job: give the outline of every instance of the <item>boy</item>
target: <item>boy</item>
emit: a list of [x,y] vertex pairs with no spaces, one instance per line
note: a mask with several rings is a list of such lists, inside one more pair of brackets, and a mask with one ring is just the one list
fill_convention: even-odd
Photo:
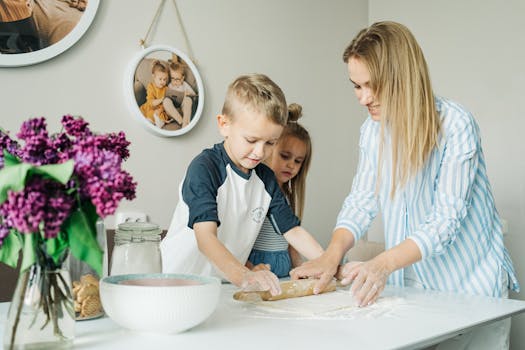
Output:
[[[192,97],[196,96],[195,92],[185,79],[185,65],[177,62],[171,62],[169,66],[170,74],[170,81],[163,104],[165,110],[168,116],[174,119],[183,128],[187,126],[190,122],[191,118],[193,103]],[[180,108],[182,115],[181,114],[177,108]]]
[[272,295],[281,293],[277,277],[269,271],[251,271],[244,266],[265,217],[268,216],[276,231],[284,236],[289,243],[308,259],[317,258],[324,251],[311,235],[299,226],[299,221],[287,203],[277,183],[272,170],[262,163],[271,153],[287,121],[287,105],[283,92],[274,82],[264,75],[254,74],[239,77],[229,86],[222,112],[217,118],[220,133],[224,138],[224,142],[204,151],[193,160],[179,189],[179,201],[167,234],[161,245],[164,273],[218,274],[245,290],[269,290]]

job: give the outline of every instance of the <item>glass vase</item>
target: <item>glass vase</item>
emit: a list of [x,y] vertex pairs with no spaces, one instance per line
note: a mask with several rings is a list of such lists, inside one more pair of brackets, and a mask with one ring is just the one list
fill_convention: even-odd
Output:
[[46,259],[46,261],[39,261],[20,274],[7,317],[6,327],[3,341],[5,350],[24,349],[67,349],[72,347],[75,331],[75,317],[71,287],[71,281],[68,269],[62,266],[62,262],[59,266]]

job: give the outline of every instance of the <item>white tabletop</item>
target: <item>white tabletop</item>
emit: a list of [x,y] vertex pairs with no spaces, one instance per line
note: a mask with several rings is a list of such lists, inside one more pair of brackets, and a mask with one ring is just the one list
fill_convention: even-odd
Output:
[[[382,294],[383,300],[395,300],[387,312],[382,312],[379,303],[376,309],[358,308],[349,310],[344,318],[312,319],[288,319],[257,316],[246,304],[232,299],[234,287],[230,285],[223,285],[219,305],[214,313],[203,323],[186,332],[171,335],[155,334],[142,334],[121,328],[107,317],[86,321],[77,322],[76,337],[74,343],[74,349],[190,349],[194,350],[241,349],[323,349],[327,348],[380,349],[415,349],[430,345],[463,332],[473,327],[485,324],[517,314],[525,311],[525,301],[484,297],[465,296],[454,294],[419,290],[411,288],[398,288],[388,287]],[[8,303],[1,303],[0,307],[1,317],[0,332],[4,331]]]

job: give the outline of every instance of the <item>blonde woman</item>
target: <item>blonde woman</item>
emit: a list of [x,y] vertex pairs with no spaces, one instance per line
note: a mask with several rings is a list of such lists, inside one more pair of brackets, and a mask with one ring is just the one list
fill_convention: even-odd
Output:
[[[353,281],[351,290],[361,306],[369,305],[377,299],[387,283],[399,286],[406,285],[428,289],[507,298],[509,287],[518,292],[519,286],[511,260],[503,242],[501,222],[495,206],[485,167],[485,162],[480,142],[480,131],[473,117],[463,106],[433,94],[427,66],[421,49],[410,31],[403,25],[393,22],[379,22],[360,31],[342,54],[359,103],[368,109],[368,117],[362,126],[359,144],[360,160],[351,190],[340,211],[329,247],[321,257],[291,271],[292,278],[315,276],[320,278],[315,290],[322,288],[337,273],[345,285]],[[382,211],[386,251],[364,263],[351,262],[338,269],[338,264],[344,255],[367,230],[380,207]],[[460,336],[462,343],[473,349],[497,349],[508,348],[510,318]],[[454,339],[453,347],[458,348],[458,339]],[[447,344],[441,344],[439,348],[447,348]]]

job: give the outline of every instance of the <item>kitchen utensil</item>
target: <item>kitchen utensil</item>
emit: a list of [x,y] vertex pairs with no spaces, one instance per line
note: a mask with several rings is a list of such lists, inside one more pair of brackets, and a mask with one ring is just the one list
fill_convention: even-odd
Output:
[[[314,295],[313,290],[317,279],[300,279],[296,280],[282,281],[280,284],[282,293],[277,295],[272,296],[269,291],[253,291],[255,292],[239,291],[234,293],[233,297],[235,300],[246,301],[272,301],[290,298],[302,297],[303,296]],[[321,293],[331,292],[336,290],[336,281],[332,280]]]

